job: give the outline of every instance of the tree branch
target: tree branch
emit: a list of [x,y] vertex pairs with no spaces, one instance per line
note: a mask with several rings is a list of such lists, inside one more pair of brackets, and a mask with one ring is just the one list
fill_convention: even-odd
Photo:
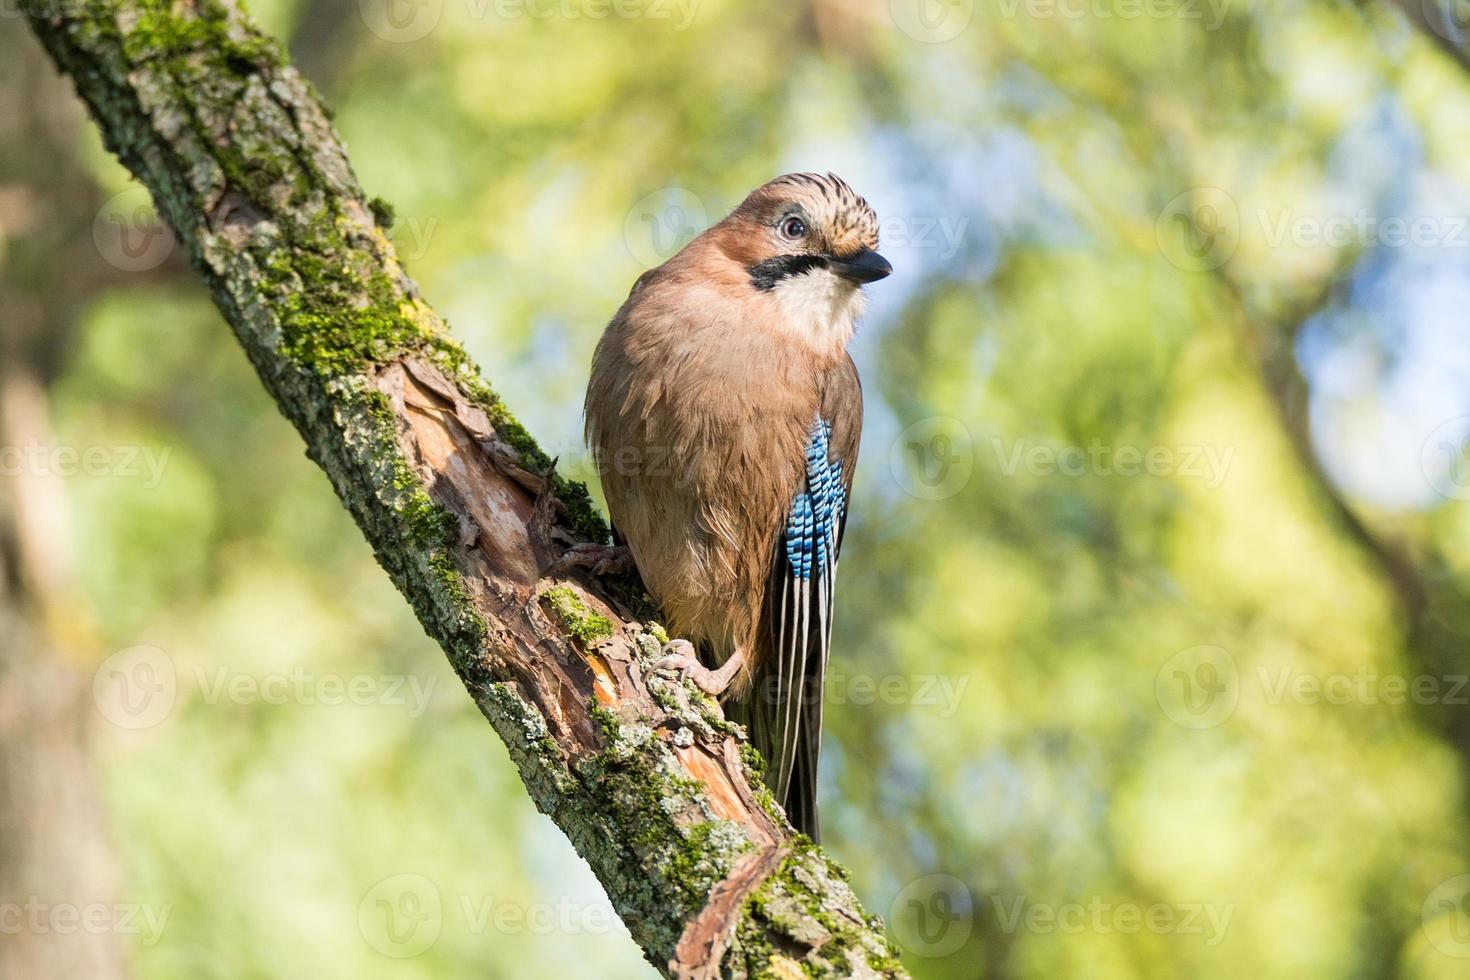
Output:
[[551,464],[488,387],[407,276],[383,231],[387,207],[365,198],[322,105],[276,44],[248,22],[233,0],[22,0],[31,26],[93,113],[108,145],[150,190],[266,386],[299,433],[430,635],[440,643],[479,708],[505,741],[537,806],[552,817],[592,867],[650,963],[672,976],[824,975],[903,976],[878,920],[863,912],[839,867],[791,829],[750,764],[756,758],[716,706],[689,687],[646,675],[646,664],[659,653],[661,630],[632,621],[625,597],[544,571],[568,543],[606,538],[584,490],[551,475]]

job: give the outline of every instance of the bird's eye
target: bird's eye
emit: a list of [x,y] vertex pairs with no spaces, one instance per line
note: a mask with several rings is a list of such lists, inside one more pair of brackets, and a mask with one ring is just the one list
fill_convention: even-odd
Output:
[[801,218],[796,216],[788,216],[780,225],[781,233],[786,239],[795,240],[805,237],[807,233],[807,226]]

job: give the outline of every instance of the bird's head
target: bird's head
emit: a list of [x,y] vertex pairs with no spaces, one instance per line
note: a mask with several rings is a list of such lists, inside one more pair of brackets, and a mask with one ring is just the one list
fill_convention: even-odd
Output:
[[766,323],[815,351],[837,357],[844,349],[866,304],[861,287],[890,275],[893,267],[876,251],[879,236],[878,219],[871,205],[838,176],[801,173],[782,176],[753,191],[710,235],[730,267],[731,278],[773,304],[774,314]]
[[801,173],[780,176],[752,192],[728,219],[732,232],[727,245],[748,271],[752,285],[763,291],[780,290],[805,277],[854,288],[889,276],[893,267],[876,251],[879,235],[877,215],[869,204],[838,176]]

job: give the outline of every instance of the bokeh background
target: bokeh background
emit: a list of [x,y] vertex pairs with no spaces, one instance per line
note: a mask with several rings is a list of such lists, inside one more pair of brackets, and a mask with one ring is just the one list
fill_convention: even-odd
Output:
[[[365,188],[396,206],[395,240],[410,269],[511,406],[571,473],[591,474],[580,440],[580,398],[593,343],[635,279],[776,173],[838,171],[874,203],[896,274],[878,286],[854,351],[867,387],[867,424],[838,597],[822,793],[827,841],[922,978],[1458,978],[1470,976],[1470,331],[1470,23],[1452,0],[812,0],[255,0],[251,7],[328,98]],[[8,1],[0,21],[0,977],[650,977],[588,868],[524,794],[514,768],[270,401],[140,189],[108,155]]]

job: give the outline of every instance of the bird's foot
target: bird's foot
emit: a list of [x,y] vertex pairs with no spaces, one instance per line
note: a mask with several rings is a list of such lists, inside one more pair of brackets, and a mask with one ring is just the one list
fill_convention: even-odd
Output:
[[628,574],[634,571],[635,566],[630,550],[625,546],[611,546],[588,543],[572,545],[548,570],[548,574],[560,573],[573,568],[587,568],[594,577]]
[[739,665],[737,658],[732,657],[718,669],[712,670],[701,663],[692,644],[686,640],[674,639],[663,647],[664,656],[652,666],[653,673],[674,673],[680,681],[689,679],[703,692],[717,698],[728,688]]

